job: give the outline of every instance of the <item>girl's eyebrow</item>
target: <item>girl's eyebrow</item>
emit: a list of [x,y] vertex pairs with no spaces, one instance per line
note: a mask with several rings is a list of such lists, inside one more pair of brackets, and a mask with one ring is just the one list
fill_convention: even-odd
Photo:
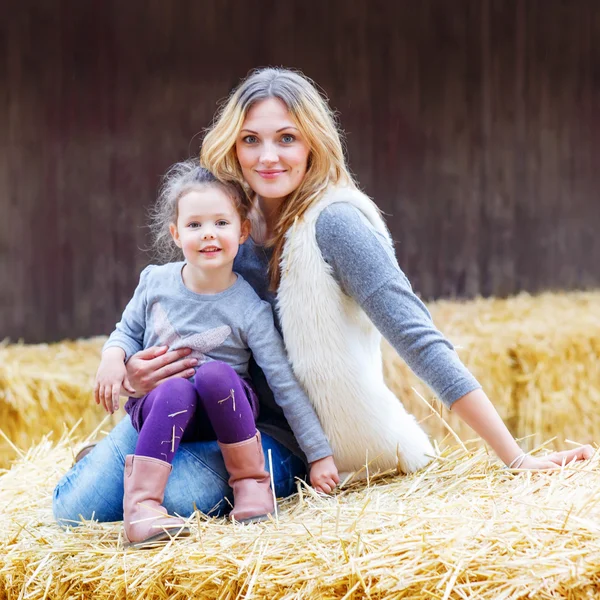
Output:
[[222,218],[229,219],[231,218],[232,213],[217,213],[213,214],[193,214],[186,217],[187,220],[194,219],[198,220],[207,219],[218,219]]

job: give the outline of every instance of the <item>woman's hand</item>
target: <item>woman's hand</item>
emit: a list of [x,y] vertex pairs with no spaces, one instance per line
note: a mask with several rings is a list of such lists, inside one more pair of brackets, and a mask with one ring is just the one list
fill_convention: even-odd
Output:
[[556,452],[540,458],[527,455],[521,462],[523,452],[508,430],[489,399],[480,388],[467,394],[455,402],[452,407],[452,412],[457,414],[478,434],[490,445],[504,464],[511,468],[522,469],[553,469],[562,467],[563,461],[567,464],[571,462],[589,459],[593,455],[594,451],[591,446],[586,445],[572,450]]
[[542,457],[535,457],[527,455],[519,467],[519,469],[544,470],[556,469],[561,468],[563,464],[568,465],[574,462],[590,459],[594,453],[593,448],[589,445],[585,445],[578,448],[566,451],[555,452]]
[[333,456],[329,456],[311,463],[310,469],[310,480],[311,484],[316,490],[327,494],[331,493],[340,481],[338,471],[334,461]]
[[157,387],[160,383],[175,377],[190,378],[195,372],[194,367],[198,363],[197,359],[193,358],[185,359],[192,351],[187,347],[169,352],[166,346],[148,348],[133,355],[126,364],[127,376],[134,393],[130,394],[135,397],[141,397]]
[[127,391],[130,386],[127,377],[127,373],[124,361],[125,353],[121,348],[111,347],[103,352],[101,361],[96,376],[94,390],[94,395],[96,403],[102,405],[106,411],[112,414],[119,409],[119,398],[122,387]]

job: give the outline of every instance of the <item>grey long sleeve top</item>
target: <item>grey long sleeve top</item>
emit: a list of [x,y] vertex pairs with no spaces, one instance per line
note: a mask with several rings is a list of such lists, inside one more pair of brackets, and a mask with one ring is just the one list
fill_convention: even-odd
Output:
[[336,203],[324,210],[317,221],[317,242],[326,261],[331,265],[335,276],[345,293],[356,300],[382,334],[390,343],[415,374],[427,384],[447,407],[469,392],[481,386],[460,360],[452,345],[435,327],[429,312],[423,303],[414,293],[410,283],[400,268],[393,252],[380,233],[376,232],[359,210],[347,203]]
[[[414,293],[408,280],[399,267],[393,251],[385,240],[371,225],[359,210],[348,203],[340,202],[331,205],[322,211],[316,223],[316,239],[325,261],[331,266],[333,275],[345,293],[355,299],[379,330],[418,377],[422,379],[448,407],[467,393],[481,387],[477,381],[461,362],[452,345],[436,328],[426,307]],[[271,252],[249,239],[240,250],[233,268],[244,276],[261,298],[274,305],[276,296],[268,290],[267,268]],[[287,427],[270,398],[268,387],[262,384],[260,371],[252,371],[261,398],[267,406],[260,429],[270,434],[293,451],[297,449]]]
[[308,461],[313,462],[332,454],[331,448],[312,405],[293,374],[281,337],[274,324],[272,309],[268,302],[261,300],[249,284],[240,275],[231,287],[217,294],[197,294],[184,286],[181,274],[184,263],[178,262],[159,266],[151,265],[141,273],[140,282],[114,331],[105,344],[104,349],[116,346],[125,350],[127,360],[135,352],[153,346],[166,345],[173,349],[189,346],[200,363],[217,360],[227,363],[242,377],[248,376],[248,367],[251,354],[265,375],[277,405],[282,411]]

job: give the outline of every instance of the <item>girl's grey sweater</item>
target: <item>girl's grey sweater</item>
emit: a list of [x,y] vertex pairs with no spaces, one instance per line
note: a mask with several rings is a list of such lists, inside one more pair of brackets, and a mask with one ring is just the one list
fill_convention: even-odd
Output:
[[159,266],[150,265],[142,272],[139,283],[119,322],[103,348],[117,347],[124,349],[126,362],[135,352],[154,346],[167,345],[172,349],[190,347],[200,364],[211,361],[220,361],[229,365],[242,377],[248,376],[250,355],[266,375],[275,402],[284,415],[308,461],[313,462],[332,454],[332,450],[311,402],[293,374],[280,334],[275,328],[271,304],[260,299],[250,285],[239,274],[235,283],[225,290],[215,294],[198,294],[187,288],[182,279],[183,261]]
[[[452,345],[436,328],[426,307],[414,293],[408,280],[399,267],[393,251],[357,208],[341,201],[325,208],[318,218],[316,225],[317,243],[326,262],[331,266],[333,275],[343,291],[356,301],[415,374],[427,384],[447,407],[469,392],[482,387],[461,362]],[[303,456],[279,408],[275,403],[263,375],[255,364],[251,363],[251,374],[262,402],[261,414],[257,425],[262,431],[271,435],[299,456]],[[250,239],[241,247],[233,268],[247,280],[261,298],[275,307],[275,295],[268,290],[267,269],[271,252]],[[277,328],[280,324],[274,310]]]

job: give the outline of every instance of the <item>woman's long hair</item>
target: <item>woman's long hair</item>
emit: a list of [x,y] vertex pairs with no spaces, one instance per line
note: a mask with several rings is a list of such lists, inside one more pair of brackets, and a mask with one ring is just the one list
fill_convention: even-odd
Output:
[[343,142],[335,117],[325,98],[319,93],[314,83],[301,73],[279,68],[267,68],[254,71],[236,88],[222,106],[204,139],[200,156],[201,164],[223,181],[231,180],[239,182],[251,193],[244,179],[236,154],[235,144],[247,114],[251,107],[258,102],[270,98],[277,98],[285,104],[293,120],[308,143],[310,149],[306,174],[299,186],[284,201],[269,245],[273,247],[273,254],[269,266],[270,289],[276,290],[280,280],[280,262],[286,233],[331,184],[357,187],[346,163]]

